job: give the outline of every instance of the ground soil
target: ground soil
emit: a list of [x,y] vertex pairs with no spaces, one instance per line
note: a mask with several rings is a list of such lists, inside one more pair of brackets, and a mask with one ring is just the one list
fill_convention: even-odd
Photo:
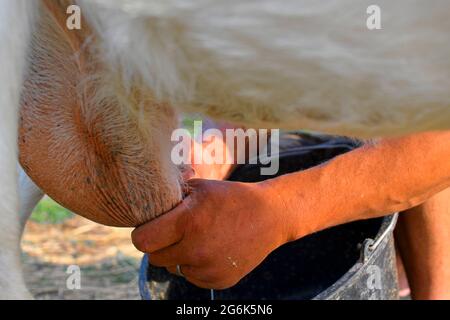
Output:
[[[112,228],[99,225],[77,216],[59,224],[41,224],[31,221],[27,223],[22,243],[25,278],[29,289],[36,299],[139,299],[138,280],[138,272],[141,255],[131,244],[130,235],[131,229]],[[68,274],[66,269],[71,265],[79,265],[81,272],[81,288],[77,290],[70,290],[67,285]]]

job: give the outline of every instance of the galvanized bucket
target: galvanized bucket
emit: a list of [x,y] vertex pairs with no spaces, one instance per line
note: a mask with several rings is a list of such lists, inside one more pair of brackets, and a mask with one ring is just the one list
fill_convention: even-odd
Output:
[[[395,252],[392,234],[397,218],[395,214],[382,218],[355,222],[328,229],[284,245],[273,252],[254,270],[233,287],[225,290],[207,290],[198,288],[181,278],[168,273],[165,269],[149,266],[147,256],[142,259],[139,283],[142,299],[208,300],[212,299],[223,300],[227,299],[248,300],[289,299],[398,299],[397,273],[395,259]],[[340,154],[350,151],[361,144],[356,140],[340,137],[294,133],[284,136],[280,153],[280,170],[279,175],[306,169],[324,162]],[[264,180],[267,176],[260,176],[260,165],[244,165],[235,170],[229,180],[252,182]]]

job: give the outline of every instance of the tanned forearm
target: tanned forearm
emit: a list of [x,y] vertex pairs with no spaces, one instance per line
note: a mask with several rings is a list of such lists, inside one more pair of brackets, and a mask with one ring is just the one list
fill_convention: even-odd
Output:
[[442,131],[416,134],[404,137],[384,139],[377,142],[368,144],[358,149],[335,158],[325,164],[305,171],[279,177],[265,182],[268,189],[277,193],[278,199],[284,206],[292,240],[329,227],[357,220],[377,217],[414,207],[438,192],[450,186],[450,131]]

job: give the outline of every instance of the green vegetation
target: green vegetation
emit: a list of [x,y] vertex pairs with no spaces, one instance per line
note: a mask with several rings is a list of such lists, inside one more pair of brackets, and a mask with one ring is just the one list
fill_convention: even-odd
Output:
[[31,220],[39,223],[43,223],[56,224],[61,223],[68,219],[73,217],[73,213],[68,210],[64,208],[48,197],[44,197],[38,204],[34,210],[31,216]]
[[201,115],[197,114],[185,114],[182,118],[182,128],[186,129],[190,132],[191,136],[194,136],[194,121],[204,121],[202,122],[208,121],[207,118]]

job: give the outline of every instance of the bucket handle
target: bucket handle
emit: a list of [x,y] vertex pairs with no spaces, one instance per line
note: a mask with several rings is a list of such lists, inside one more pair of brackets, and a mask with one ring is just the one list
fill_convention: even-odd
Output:
[[391,221],[390,221],[388,226],[387,226],[382,234],[378,236],[374,239],[366,239],[363,243],[362,259],[364,263],[368,260],[370,256],[378,247],[382,242],[394,229],[396,225],[398,218],[398,213],[395,213],[392,217]]

